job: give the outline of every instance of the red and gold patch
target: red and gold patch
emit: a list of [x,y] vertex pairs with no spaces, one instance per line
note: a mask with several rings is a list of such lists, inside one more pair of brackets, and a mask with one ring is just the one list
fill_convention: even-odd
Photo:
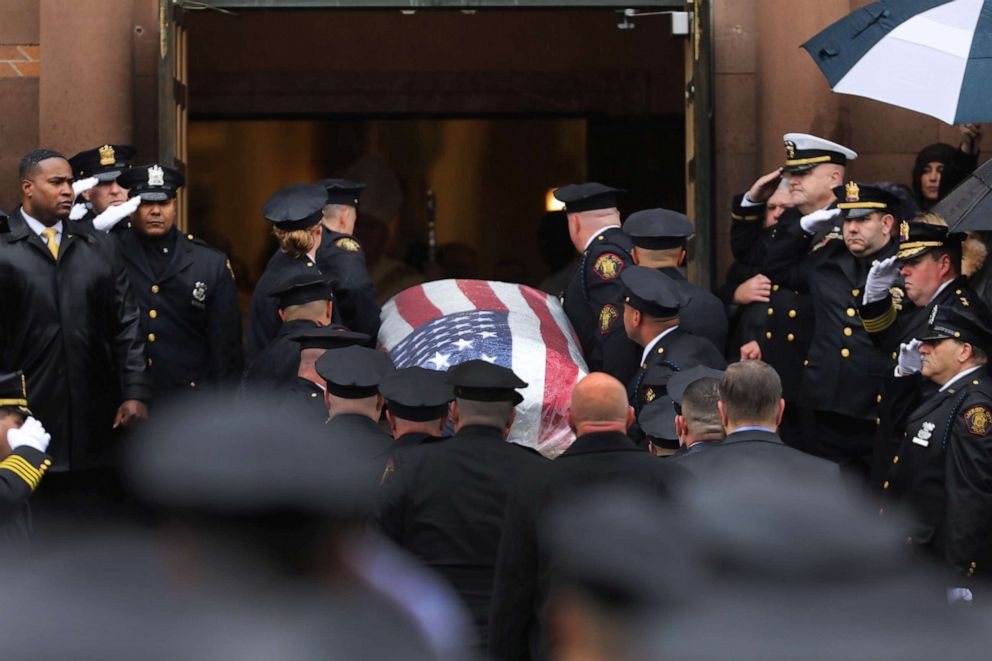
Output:
[[604,335],[610,332],[619,316],[616,306],[608,304],[602,307],[599,314],[599,332]]
[[593,267],[598,276],[604,280],[611,280],[619,277],[624,265],[623,260],[617,255],[613,253],[605,253],[596,260]]
[[352,252],[359,252],[361,249],[359,243],[353,239],[348,237],[341,237],[334,242],[336,246],[344,250]]
[[971,434],[977,436],[987,436],[992,429],[992,411],[984,405],[977,405],[971,407],[964,412],[963,416],[967,430]]

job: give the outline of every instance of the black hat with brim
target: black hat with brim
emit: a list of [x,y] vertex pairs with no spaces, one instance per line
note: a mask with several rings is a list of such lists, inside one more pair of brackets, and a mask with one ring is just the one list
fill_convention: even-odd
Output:
[[679,290],[674,280],[665,274],[655,269],[639,266],[630,266],[621,271],[621,280],[625,288],[624,303],[643,313],[656,318],[671,318],[677,316],[680,310],[688,304],[690,298]]
[[28,416],[33,414],[28,407],[28,401],[26,391],[26,381],[23,373],[19,371],[7,373],[0,373],[0,406],[5,407],[13,408]]
[[454,388],[455,398],[477,401],[508,401],[516,405],[523,401],[522,395],[516,389],[527,387],[527,383],[523,381],[510,369],[487,361],[477,359],[464,362],[449,369],[446,373],[445,381]]
[[263,206],[263,216],[277,228],[284,231],[293,231],[311,228],[318,224],[322,220],[324,207],[327,203],[327,189],[318,184],[294,184],[280,189],[271,195]]
[[80,152],[68,159],[73,171],[74,178],[79,179],[95,177],[101,182],[109,182],[115,180],[130,167],[130,163],[136,152],[135,148],[131,145],[113,144],[105,144],[100,147]]
[[329,350],[316,361],[315,368],[317,372],[326,382],[327,391],[332,395],[346,399],[359,399],[378,395],[378,387],[383,378],[395,369],[393,363],[385,352],[370,348],[357,346],[348,347]]
[[553,193],[556,199],[564,203],[566,212],[573,213],[613,208],[617,206],[616,194],[626,192],[622,189],[613,188],[596,182],[588,182],[581,184],[570,184],[557,189]]
[[689,237],[694,233],[694,226],[686,215],[672,210],[656,208],[643,210],[631,214],[623,224],[623,230],[631,239],[635,246],[648,250],[660,250],[677,247],[684,246]]
[[452,386],[445,382],[445,373],[415,366],[397,370],[387,375],[379,385],[379,391],[386,400],[386,407],[393,415],[406,420],[421,422],[439,419],[447,413],[450,402],[455,398]]
[[142,201],[152,203],[164,202],[175,197],[179,188],[185,185],[185,177],[180,171],[172,167],[153,164],[154,165],[136,166],[122,173],[117,179],[117,183],[122,187],[127,189],[129,198],[140,196]]
[[362,192],[366,187],[365,182],[356,182],[340,179],[325,179],[317,182],[327,190],[327,204],[335,204],[352,206],[357,208],[359,204],[359,199]]

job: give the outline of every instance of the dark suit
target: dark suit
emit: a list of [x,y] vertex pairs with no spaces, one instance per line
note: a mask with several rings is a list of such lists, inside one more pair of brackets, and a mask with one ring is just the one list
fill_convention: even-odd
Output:
[[117,409],[124,400],[150,400],[151,391],[140,330],[140,314],[127,274],[127,267],[114,239],[98,232],[79,231],[68,221],[63,221],[63,234],[57,262],[41,239],[27,224],[17,207],[9,218],[9,232],[0,235],[0,371],[24,371],[32,409],[52,437],[49,451],[58,470],[85,469],[109,463],[115,433],[112,426]]
[[489,637],[491,656],[504,661],[517,661],[544,658],[547,654],[544,608],[549,588],[550,560],[540,541],[542,519],[551,508],[575,495],[610,485],[632,485],[645,487],[663,496],[669,495],[673,481],[685,474],[679,468],[640,449],[624,434],[617,432],[583,434],[553,462],[538,465],[532,468],[525,483],[515,492],[507,507],[499,549],[493,593]]
[[497,553],[502,533],[503,516],[509,495],[515,492],[518,482],[531,467],[547,462],[538,453],[504,440],[502,430],[493,427],[465,426],[451,438],[426,441],[393,454],[393,472],[384,481],[377,519],[382,532],[449,581],[468,607],[483,643],[486,636]]
[[169,395],[236,384],[243,368],[241,318],[234,278],[224,254],[191,235],[183,235],[174,230],[170,250],[172,255],[164,272],[157,276],[147,258],[141,235],[133,230],[115,235],[128,266],[128,275],[141,312],[141,331],[146,340],[146,354],[156,399]]
[[368,334],[374,341],[377,336],[380,323],[380,308],[376,300],[376,293],[368,272],[364,254],[358,241],[350,235],[334,232],[323,226],[321,243],[316,254],[316,262],[319,269],[331,282],[335,297],[335,305],[334,312],[342,324],[351,330]]
[[279,306],[278,301],[271,293],[280,290],[289,278],[301,274],[309,274],[320,275],[320,271],[313,260],[305,255],[294,257],[278,249],[270,259],[264,272],[256,284],[249,306],[249,314],[246,347],[246,358],[250,363],[268,345],[278,332],[281,322],[278,314]]

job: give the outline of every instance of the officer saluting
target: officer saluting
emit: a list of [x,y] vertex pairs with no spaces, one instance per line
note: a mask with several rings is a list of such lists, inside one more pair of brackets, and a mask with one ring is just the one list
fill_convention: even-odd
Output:
[[118,181],[120,175],[128,169],[136,151],[132,145],[106,144],[99,147],[83,151],[69,159],[74,178],[74,191],[80,186],[86,186],[85,179],[92,185],[78,192],[84,202],[74,205],[69,218],[101,231],[125,231],[131,224],[124,219],[137,209],[139,201],[129,198],[127,189]]
[[332,283],[336,298],[335,319],[352,330],[368,334],[373,338],[377,337],[380,321],[380,308],[376,300],[376,294],[370,278],[361,245],[353,236],[360,194],[366,184],[338,179],[327,179],[319,182],[327,191],[327,203],[323,210],[321,242],[316,254],[316,262],[319,269]]
[[185,182],[181,172],[167,166],[151,165],[132,168],[117,179],[140,204],[133,216],[131,231],[115,233],[128,268],[128,275],[140,309],[142,330],[146,341],[146,356],[156,398],[171,394],[236,383],[242,369],[241,319],[234,277],[225,254],[191,235],[182,235],[176,228],[177,207],[176,192]]
[[621,231],[621,222],[615,195],[623,191],[594,182],[564,186],[556,190],[553,195],[565,205],[569,234],[575,249],[583,253],[580,265],[565,291],[563,302],[564,309],[580,341],[584,356],[590,371],[604,371],[622,378],[630,369],[631,356],[637,353],[623,333],[621,306],[617,304],[623,290],[619,278],[624,269],[633,264],[631,239]]

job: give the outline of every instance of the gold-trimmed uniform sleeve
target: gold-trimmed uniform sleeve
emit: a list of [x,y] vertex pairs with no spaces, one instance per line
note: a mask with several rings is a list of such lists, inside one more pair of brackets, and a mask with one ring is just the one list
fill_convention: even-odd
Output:
[[[887,331],[895,322],[898,315],[898,311],[895,302],[890,296],[882,301],[862,306],[860,314],[865,330],[870,334],[878,334]],[[880,302],[885,305],[879,305]]]
[[38,486],[42,478],[51,465],[52,461],[48,455],[33,448],[22,447],[15,450],[8,456],[0,461],[0,503],[7,504],[14,504],[27,499]]

